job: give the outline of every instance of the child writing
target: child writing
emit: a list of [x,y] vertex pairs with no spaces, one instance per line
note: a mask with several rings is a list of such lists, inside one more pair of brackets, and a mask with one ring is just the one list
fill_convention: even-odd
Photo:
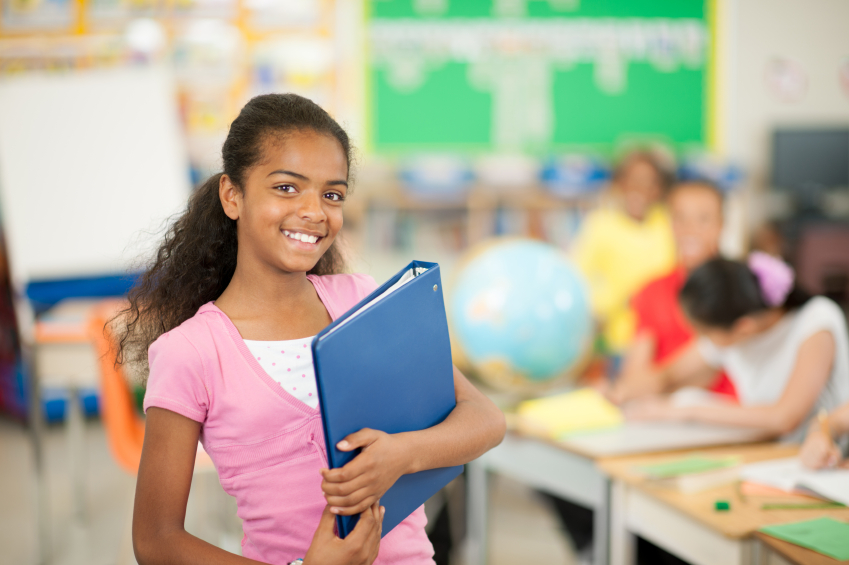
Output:
[[608,352],[618,355],[623,353],[631,340],[634,329],[634,317],[628,303],[634,293],[650,280],[667,271],[674,265],[674,243],[667,213],[661,199],[673,178],[655,154],[645,151],[628,154],[616,167],[611,188],[611,195],[615,200],[614,205],[601,207],[589,214],[583,224],[574,247],[574,261],[586,278],[590,289],[593,312],[601,324],[601,334]]
[[654,419],[689,420],[762,429],[770,435],[800,442],[808,421],[822,408],[831,410],[849,400],[849,340],[843,313],[835,303],[824,297],[810,297],[795,286],[794,271],[781,260],[761,252],[754,252],[745,263],[715,258],[693,271],[680,293],[681,304],[693,327],[700,336],[698,347],[684,352],[665,368],[661,375],[667,388],[704,383],[719,368],[723,368],[735,386],[740,404],[677,407],[658,399],[648,399],[629,408],[630,416]]
[[[456,407],[443,423],[426,430],[392,435],[365,428],[339,443],[341,450],[363,449],[353,461],[341,469],[328,470],[309,342],[314,335],[377,287],[369,276],[341,274],[343,263],[334,242],[342,227],[344,202],[349,194],[351,148],[347,134],[326,112],[307,99],[291,94],[268,94],[251,99],[232,124],[222,150],[223,172],[207,180],[191,197],[185,212],[170,228],[151,265],[131,293],[120,350],[122,360],[140,359],[149,347],[149,374],[145,400],[146,430],[136,492],[133,526],[134,549],[139,564],[182,564],[301,563],[305,565],[366,564],[432,564],[433,549],[426,536],[423,507],[418,509],[381,540],[379,499],[402,474],[469,462],[500,442],[506,428],[501,412],[454,369]],[[235,498],[243,524],[242,557],[225,552],[186,533],[183,524],[198,439],[213,460],[223,489]],[[342,541],[333,532],[335,514],[362,516],[353,533]]]
[[[723,197],[718,188],[706,181],[689,181],[674,186],[667,198],[675,241],[677,264],[671,271],[651,281],[630,300],[636,317],[636,334],[623,361],[622,371],[608,394],[614,402],[642,392],[655,392],[660,383],[655,376],[658,367],[669,362],[687,348],[696,347],[695,335],[678,301],[678,295],[687,279],[688,273],[718,254],[723,222]],[[720,373],[710,385],[711,390],[735,397],[734,390],[724,373]]]
[[800,452],[800,459],[805,466],[814,469],[837,467],[843,459],[843,451],[835,439],[849,437],[849,402],[835,410],[829,414],[823,412],[824,418],[822,422],[818,420],[811,423],[806,437]]

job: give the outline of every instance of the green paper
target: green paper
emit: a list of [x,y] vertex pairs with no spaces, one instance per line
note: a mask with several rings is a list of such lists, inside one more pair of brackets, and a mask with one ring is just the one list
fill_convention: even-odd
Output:
[[685,475],[705,472],[730,467],[740,463],[737,457],[716,458],[710,458],[698,456],[692,456],[656,464],[648,465],[637,467],[640,471],[654,478],[670,478]]
[[767,526],[760,529],[760,531],[774,537],[812,550],[840,561],[849,559],[849,524],[827,517],[799,522]]

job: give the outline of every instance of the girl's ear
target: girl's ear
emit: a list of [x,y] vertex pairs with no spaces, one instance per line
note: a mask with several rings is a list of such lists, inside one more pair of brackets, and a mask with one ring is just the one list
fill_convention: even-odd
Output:
[[231,220],[238,220],[240,215],[241,193],[231,180],[228,175],[225,174],[220,177],[219,186],[219,197],[225,213]]
[[733,333],[740,336],[750,336],[758,332],[758,322],[751,316],[747,315],[738,319],[734,324],[732,328]]

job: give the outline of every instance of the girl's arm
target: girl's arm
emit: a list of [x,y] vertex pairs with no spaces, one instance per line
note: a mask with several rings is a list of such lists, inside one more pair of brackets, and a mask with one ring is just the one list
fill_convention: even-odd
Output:
[[808,432],[800,452],[800,458],[805,466],[814,469],[833,467],[839,463],[842,457],[841,449],[833,440],[849,433],[849,404],[845,404],[828,415],[825,424],[827,431],[823,429],[823,425],[817,420],[812,421],[809,427]]
[[628,415],[640,418],[653,419],[693,420],[710,423],[763,429],[775,436],[785,435],[797,428],[810,413],[818,396],[829,378],[835,352],[835,342],[830,331],[823,330],[807,338],[801,345],[791,377],[780,399],[775,404],[756,406],[723,405],[674,407],[667,403],[653,402],[633,407]]
[[403,475],[423,470],[464,464],[478,457],[501,442],[506,431],[505,416],[491,401],[473,386],[455,366],[453,378],[457,405],[442,423],[421,431],[393,434],[367,429],[352,434],[337,445],[339,449],[345,451],[363,448],[361,453],[343,468],[322,471],[324,478],[322,488],[332,512],[343,515],[353,515],[373,504]]
[[[708,386],[716,374],[716,369],[707,364],[699,351],[696,339],[688,344],[668,362],[658,367],[652,366],[650,357],[645,367],[649,344],[653,353],[653,339],[650,344],[636,342],[633,349],[629,351],[622,377],[615,384],[607,396],[614,402],[620,404],[638,398],[672,391],[683,386]],[[644,372],[639,373],[642,364]]]
[[[133,544],[136,559],[140,565],[172,564],[199,565],[243,565],[260,563],[229,553],[187,533],[183,527],[193,472],[201,424],[166,409],[152,407],[147,411],[144,444],[137,482],[133,520]],[[334,517],[326,508],[310,548],[304,559],[304,565],[369,565],[376,559],[380,540],[382,512],[375,504],[365,512],[352,533],[343,541],[333,533]],[[357,533],[360,522],[366,522],[363,530]]]

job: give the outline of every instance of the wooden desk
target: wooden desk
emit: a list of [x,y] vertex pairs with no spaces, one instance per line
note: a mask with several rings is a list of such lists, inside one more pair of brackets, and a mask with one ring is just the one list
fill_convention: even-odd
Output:
[[712,446],[755,442],[761,433],[743,429],[668,422],[629,423],[618,429],[577,436],[569,441],[557,442],[534,438],[514,432],[508,433],[502,444],[467,465],[467,533],[465,551],[466,565],[484,565],[487,561],[487,527],[488,475],[492,472],[503,474],[530,486],[591,509],[594,513],[594,564],[605,565],[609,562],[609,525],[611,518],[611,481],[599,465],[607,460],[616,461],[624,454],[674,451],[699,445]]
[[[610,563],[616,565],[634,564],[634,537],[638,535],[695,565],[738,565],[757,562],[757,547],[753,535],[760,526],[795,521],[822,516],[830,516],[849,521],[849,509],[761,510],[763,502],[780,502],[782,498],[741,497],[736,485],[725,485],[694,494],[685,494],[653,485],[635,470],[635,466],[656,463],[672,457],[668,454],[649,456],[637,456],[599,462],[599,468],[611,477]],[[739,456],[745,463],[794,456],[799,447],[776,444],[759,444],[746,446],[692,450],[710,456]],[[713,504],[718,500],[728,500],[731,506],[730,511],[716,511]]]
[[788,563],[792,565],[832,565],[849,564],[849,561],[840,561],[794,544],[778,539],[761,532],[756,532],[755,537],[762,546],[762,557],[760,565],[783,565]]

